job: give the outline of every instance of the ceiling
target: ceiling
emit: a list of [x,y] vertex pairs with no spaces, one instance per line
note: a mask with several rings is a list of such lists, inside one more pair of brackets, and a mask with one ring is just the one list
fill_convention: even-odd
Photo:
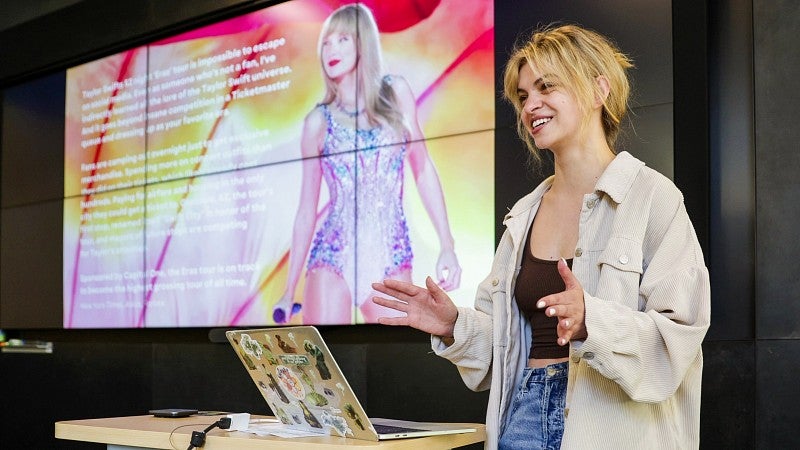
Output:
[[2,0],[0,3],[0,31],[2,31],[15,26],[32,20],[36,18],[53,12],[80,2],[81,0]]

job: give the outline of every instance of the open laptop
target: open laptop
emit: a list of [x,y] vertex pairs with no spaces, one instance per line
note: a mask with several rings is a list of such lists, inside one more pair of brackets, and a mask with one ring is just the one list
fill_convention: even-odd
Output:
[[476,432],[474,428],[445,424],[433,424],[386,419],[372,419],[368,418],[317,329],[312,326],[289,327],[227,331],[226,336],[272,411],[279,420],[288,427],[323,434],[335,434],[340,436],[373,441],[470,432]]

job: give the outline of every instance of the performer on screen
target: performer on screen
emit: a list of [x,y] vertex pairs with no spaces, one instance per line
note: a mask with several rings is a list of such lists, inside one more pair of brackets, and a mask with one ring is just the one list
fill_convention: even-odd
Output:
[[[353,323],[355,307],[359,308],[363,320],[369,323],[394,312],[367,300],[374,294],[370,283],[387,277],[411,282],[413,254],[403,204],[404,165],[408,162],[422,200],[439,238],[440,252],[436,268],[438,281],[445,290],[456,289],[460,283],[461,268],[456,256],[439,177],[427,150],[417,116],[415,96],[404,77],[383,74],[378,28],[371,11],[362,4],[348,4],[334,11],[323,24],[318,46],[326,92],[322,101],[306,116],[301,141],[303,182],[292,237],[286,289],[272,311],[275,323],[286,323],[302,309],[304,323],[331,324]],[[322,179],[328,188],[329,200],[318,222],[317,215]],[[294,299],[307,253],[306,277],[302,304]]]

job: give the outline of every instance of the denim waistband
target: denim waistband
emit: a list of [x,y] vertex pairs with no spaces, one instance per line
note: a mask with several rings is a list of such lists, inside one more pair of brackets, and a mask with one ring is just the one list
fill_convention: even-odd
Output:
[[552,364],[542,368],[532,368],[528,367],[524,369],[523,373],[522,384],[525,385],[530,382],[543,382],[551,380],[566,378],[568,375],[568,361]]

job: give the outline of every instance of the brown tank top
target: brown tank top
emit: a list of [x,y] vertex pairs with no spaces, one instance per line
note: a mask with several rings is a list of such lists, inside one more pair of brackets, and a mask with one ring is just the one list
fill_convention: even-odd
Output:
[[[557,345],[557,317],[546,317],[544,310],[536,307],[536,303],[543,297],[565,290],[565,285],[557,269],[557,261],[539,259],[532,255],[530,241],[531,232],[529,230],[520,271],[517,277],[514,294],[520,312],[530,323],[532,330],[532,343],[528,358],[545,359],[553,359],[569,357],[569,347]],[[572,263],[572,258],[566,261],[571,269]]]

